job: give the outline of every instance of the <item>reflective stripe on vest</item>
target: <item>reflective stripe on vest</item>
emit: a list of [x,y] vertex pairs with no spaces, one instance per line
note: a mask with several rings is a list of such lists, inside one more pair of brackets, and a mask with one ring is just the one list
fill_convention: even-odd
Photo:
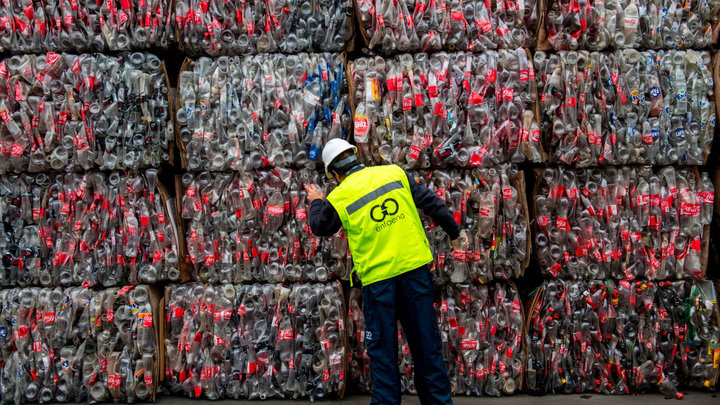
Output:
[[353,260],[354,268],[364,285],[387,279],[417,268],[431,262],[433,259],[426,236],[410,191],[407,175],[401,168],[395,165],[389,165],[366,168],[351,174],[328,195],[327,199],[337,211],[347,237]]

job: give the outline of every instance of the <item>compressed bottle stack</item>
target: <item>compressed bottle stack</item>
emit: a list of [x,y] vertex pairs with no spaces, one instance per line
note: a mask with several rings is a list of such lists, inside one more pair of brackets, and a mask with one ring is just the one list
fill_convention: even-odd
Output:
[[574,50],[581,49],[594,50],[631,48],[664,49],[694,48],[699,49],[712,45],[713,28],[717,27],[717,17],[720,10],[720,3],[716,0],[706,0],[688,3],[654,0],[628,1],[606,0],[590,0],[583,2],[567,2],[550,0],[545,3],[545,14],[544,21],[547,38],[539,38],[540,43],[546,41],[556,50]]
[[337,283],[312,283],[287,286],[278,284],[206,285],[198,283],[168,286],[166,290],[167,332],[166,343],[167,352],[166,379],[171,392],[197,397],[203,395],[209,399],[263,399],[274,398],[318,400],[344,392],[345,348],[344,306],[341,286]]
[[714,206],[714,186],[706,172],[699,175],[695,170],[666,167],[654,170],[649,167],[638,168],[625,166],[616,168],[574,169],[559,167],[545,169],[539,174],[534,200],[538,232],[535,236],[538,260],[544,276],[571,279],[633,279],[656,280],[704,277],[703,247]]
[[439,286],[454,283],[466,283],[476,280],[487,282],[496,278],[505,279],[521,277],[529,257],[528,214],[525,193],[524,175],[511,165],[501,165],[496,168],[485,169],[436,171],[410,171],[416,180],[437,194],[446,204],[462,230],[466,230],[470,240],[468,251],[456,251],[452,249],[449,237],[440,227],[434,225],[429,217],[421,215],[435,260],[433,275],[435,284]]
[[622,281],[573,281],[547,280],[536,296],[529,322],[528,388],[531,392],[546,393],[596,392],[608,394],[642,393],[657,389],[667,396],[681,398],[676,386],[712,387],[717,377],[720,349],[717,344],[720,334],[717,298],[712,282],[704,280],[646,282]]
[[175,16],[179,33],[178,42],[182,49],[192,55],[206,54],[212,56],[281,52],[287,54],[324,51],[336,52],[344,50],[347,43],[352,42],[353,28],[353,0],[340,0],[320,2],[303,1],[299,2],[278,1],[270,2],[252,0],[238,3],[221,0],[200,1],[190,0],[180,0],[175,2]]
[[543,158],[535,110],[536,90],[533,62],[526,49],[518,48],[513,50],[488,51],[478,54],[466,53],[404,54],[389,58],[360,58],[352,62],[349,73],[354,107],[354,138],[367,162],[397,164],[405,168],[423,168],[453,166],[464,167],[489,167],[506,162],[520,163],[526,161],[540,162]]
[[547,146],[551,161],[583,167],[587,166],[628,164],[701,165],[709,153],[716,120],[712,75],[710,69],[710,53],[694,51],[639,51],[628,49],[611,53],[572,51],[551,54],[537,52],[534,57],[540,96],[542,138]]
[[[512,394],[522,388],[524,375],[523,366],[525,351],[523,336],[524,317],[519,294],[513,283],[504,281],[496,281],[486,285],[464,284],[453,284],[439,289],[436,293],[436,308],[442,341],[442,350],[451,383],[453,395],[496,396]],[[365,325],[362,309],[361,289],[351,289],[348,311],[348,344],[350,367],[349,382],[357,392],[369,392],[372,386],[369,369],[370,365],[365,340]],[[401,384],[403,393],[416,394],[413,365],[409,347],[401,326],[398,322],[399,367]]]
[[172,10],[170,2],[158,0],[128,0],[99,2],[94,0],[28,0],[8,2],[0,11],[0,52],[19,53],[70,52],[95,52],[136,50],[154,48],[167,48],[174,40],[174,28],[172,24]]
[[442,50],[477,51],[492,49],[526,47],[535,46],[539,14],[536,1],[507,2],[494,0],[482,1],[473,0],[465,1],[436,2],[423,0],[400,2],[385,0],[361,0],[356,2],[363,38],[368,48],[377,50],[385,54],[392,54],[398,52],[429,52]]
[[181,216],[184,222],[186,244],[194,279],[214,283],[236,283],[255,281],[272,283],[310,281],[326,282],[330,279],[348,279],[352,266],[346,238],[341,231],[331,238],[320,238],[313,235],[309,229],[305,185],[318,184],[325,188],[323,176],[317,171],[305,169],[295,170],[279,168],[259,171],[185,173],[182,178]]
[[65,402],[150,401],[154,398],[158,372],[158,353],[156,349],[156,324],[159,314],[152,309],[157,307],[157,294],[148,286],[142,285],[96,291],[84,287],[56,288],[16,288],[0,290],[0,397],[4,403],[47,402]]
[[186,62],[178,78],[177,119],[181,151],[185,160],[184,165],[190,171],[250,170],[267,166],[280,167],[315,167],[323,145],[329,139],[348,136],[351,125],[350,111],[342,54],[301,54],[294,55],[262,55],[239,57],[200,58]]
[[33,174],[5,175],[0,178],[0,208],[3,217],[0,247],[3,255],[0,267],[0,286],[49,286],[92,285],[110,286],[126,284],[153,283],[162,280],[175,280],[179,278],[178,264],[177,235],[172,207],[167,205],[167,197],[161,185],[157,183],[157,172],[152,168],[141,174],[131,174],[91,172],[80,174]]
[[74,171],[95,169],[110,170],[158,167],[168,160],[174,130],[168,108],[168,84],[163,62],[154,55],[142,52],[124,53],[116,57],[99,54],[50,54],[13,56],[0,62],[0,163],[0,171]]

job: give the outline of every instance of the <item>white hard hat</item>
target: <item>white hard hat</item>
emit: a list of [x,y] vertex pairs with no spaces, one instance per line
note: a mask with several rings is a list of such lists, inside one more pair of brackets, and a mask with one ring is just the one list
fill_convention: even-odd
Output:
[[346,141],[342,139],[338,138],[333,138],[327,142],[322,151],[322,158],[325,165],[325,172],[328,177],[332,177],[329,172],[328,168],[335,158],[336,158],[344,152],[348,150],[355,152],[357,148]]

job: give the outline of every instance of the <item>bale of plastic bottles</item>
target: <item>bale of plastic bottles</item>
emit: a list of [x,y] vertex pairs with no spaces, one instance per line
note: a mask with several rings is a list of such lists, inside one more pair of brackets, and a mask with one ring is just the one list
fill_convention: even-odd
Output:
[[519,278],[529,264],[531,248],[528,208],[526,197],[524,173],[511,165],[501,165],[495,168],[466,170],[423,170],[410,172],[418,182],[426,186],[445,202],[460,228],[467,232],[470,244],[466,251],[454,251],[448,235],[426,215],[420,215],[435,259],[434,283],[439,286],[450,283],[465,283],[475,280],[486,282],[497,278],[502,279]]
[[287,54],[302,52],[336,52],[345,50],[353,45],[354,33],[353,4],[352,0],[336,0],[319,2],[305,1],[291,3],[286,1],[274,2],[256,1],[230,2],[222,0],[197,1],[191,0],[178,0],[174,4],[178,33],[177,37],[181,50],[192,55],[208,55],[213,56],[279,52]]
[[166,288],[165,303],[167,316],[166,357],[166,387],[171,393],[210,399],[303,399],[318,400],[342,397],[345,387],[346,358],[345,349],[345,309],[342,289],[339,283],[310,283],[287,286],[276,284],[212,285],[193,283],[180,285],[171,285]]
[[528,340],[527,386],[531,393],[570,393],[593,392],[608,394],[644,393],[658,390],[667,396],[681,398],[680,387],[704,387],[712,389],[717,380],[720,349],[717,345],[720,334],[720,312],[717,305],[717,286],[707,280],[665,281],[577,281],[547,280],[532,299],[528,319]]
[[179,280],[179,262],[178,239],[174,209],[163,186],[158,182],[156,169],[150,169],[141,173],[97,172],[57,174],[11,174],[0,176],[0,209],[3,220],[0,224],[0,250],[2,257],[0,264],[0,286],[45,286],[96,285],[109,286],[144,283],[152,284],[160,280]]
[[525,48],[474,53],[467,52],[402,54],[391,58],[374,57],[361,57],[347,64],[354,118],[354,138],[365,161],[375,164],[390,162],[406,168],[424,169],[449,166],[466,167],[491,167],[508,162],[518,163],[526,161],[540,162],[545,160],[537,117],[537,95],[532,57]]
[[251,56],[187,59],[181,68],[175,109],[178,141],[183,167],[191,171],[250,170],[268,166],[279,167],[315,167],[323,146],[330,138],[349,137],[352,122],[346,84],[344,54],[334,53],[309,54],[302,53],[297,55],[267,54]]
[[547,0],[541,2],[541,12],[544,16],[544,26],[538,36],[538,47],[547,48],[551,47],[556,50],[577,50],[582,49],[593,50],[633,48],[656,49],[700,49],[713,45],[717,38],[718,16],[720,9],[720,3],[716,0],[706,0],[687,3],[652,0],[631,1],[603,0],[590,0],[582,3]]
[[158,304],[161,293],[149,286],[140,285],[135,287],[111,288],[104,290],[94,290],[82,287],[54,288],[16,288],[0,290],[0,399],[7,404],[63,402],[132,402],[154,401],[160,370],[159,331],[156,327],[161,320]]
[[714,88],[710,54],[706,51],[637,51],[632,48],[610,53],[601,52],[571,51],[552,54],[537,51],[534,58],[538,84],[542,138],[550,156],[548,160],[581,167],[601,165],[646,164],[677,165],[700,165],[705,162],[709,153],[716,123]]
[[142,52],[124,53],[117,56],[98,54],[49,54],[13,56],[0,60],[0,172],[15,171],[19,172],[104,170],[124,170],[157,167],[172,160],[173,127],[169,107],[169,85],[164,63],[155,55]]
[[[435,305],[442,342],[442,350],[451,385],[452,395],[492,396],[509,395],[522,390],[524,382],[525,342],[523,335],[525,321],[521,298],[513,282],[499,280],[488,284],[454,284],[445,286],[436,290]],[[349,383],[355,393],[371,392],[370,362],[365,341],[365,324],[362,308],[361,289],[353,288],[350,292],[348,312],[348,335]],[[398,360],[402,393],[415,395],[417,391],[414,379],[414,370],[409,347],[401,326],[398,321]]]
[[453,51],[477,51],[503,48],[507,49],[535,46],[540,16],[536,1],[507,2],[494,0],[482,1],[435,1],[419,0],[404,2],[397,2],[386,0],[357,0],[356,11],[362,36],[366,47],[371,50],[376,50],[384,54],[392,54],[400,52],[431,52],[444,50]]
[[172,2],[157,0],[126,0],[101,2],[93,0],[25,0],[8,2],[0,11],[0,53],[41,53],[50,51],[61,52],[89,52],[122,51],[156,48],[167,48],[175,41]]
[[272,170],[186,173],[177,179],[178,210],[183,221],[186,256],[186,276],[195,280],[214,283],[236,283],[255,281],[272,283],[283,282],[325,282],[331,279],[348,279],[352,265],[346,237],[341,230],[332,237],[318,237],[313,235],[308,224],[309,207],[305,186],[318,183],[323,191],[329,192],[334,182],[326,183],[324,174],[309,169],[293,170],[279,167]]
[[662,280],[674,278],[703,278],[706,270],[709,238],[709,225],[712,219],[714,206],[714,186],[707,173],[700,173],[695,169],[666,167],[660,168],[626,166],[614,168],[574,169],[559,167],[545,169],[539,172],[533,197],[536,229],[535,240],[538,261],[542,272],[547,277],[570,279],[639,279]]

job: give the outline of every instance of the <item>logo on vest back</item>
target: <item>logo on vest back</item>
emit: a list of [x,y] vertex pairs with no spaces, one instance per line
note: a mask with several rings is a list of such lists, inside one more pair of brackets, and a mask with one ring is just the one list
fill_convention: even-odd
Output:
[[396,223],[396,222],[405,218],[404,212],[396,216],[399,210],[399,205],[395,199],[389,198],[371,208],[370,215],[371,219],[379,224],[376,227],[376,231],[379,232]]
[[396,214],[399,208],[398,203],[393,198],[388,198],[380,204],[373,206],[370,212],[371,219],[376,222],[380,222],[384,221],[387,216],[391,216]]

